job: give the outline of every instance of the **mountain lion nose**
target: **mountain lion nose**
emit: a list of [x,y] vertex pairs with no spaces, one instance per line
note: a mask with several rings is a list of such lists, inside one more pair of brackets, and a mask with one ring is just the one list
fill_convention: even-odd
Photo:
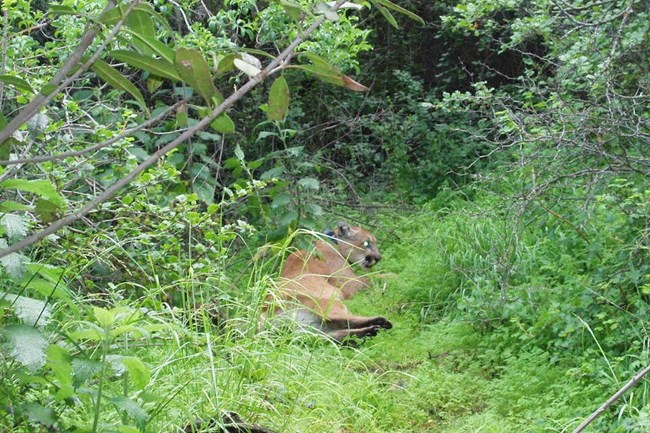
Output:
[[375,255],[367,255],[366,258],[366,262],[369,264],[373,265],[380,261],[381,259],[381,255],[377,254]]

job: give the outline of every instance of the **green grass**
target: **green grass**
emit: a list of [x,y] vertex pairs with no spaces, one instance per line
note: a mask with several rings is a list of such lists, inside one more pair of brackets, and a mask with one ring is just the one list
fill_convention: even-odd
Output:
[[[140,359],[152,374],[144,389],[138,389],[127,375],[105,372],[102,393],[127,397],[149,412],[145,431],[177,431],[197,420],[220,420],[224,412],[235,411],[245,420],[285,433],[366,433],[569,432],[641,365],[645,359],[615,354],[599,323],[588,332],[581,324],[582,317],[566,313],[583,302],[582,276],[577,274],[567,259],[562,270],[568,278],[545,277],[551,266],[535,267],[539,257],[548,264],[559,246],[548,249],[548,241],[524,243],[518,238],[503,238],[507,224],[485,215],[473,216],[465,212],[442,214],[424,210],[421,214],[392,218],[380,232],[384,259],[373,271],[373,287],[346,303],[354,314],[386,316],[395,327],[353,347],[343,347],[310,333],[258,328],[257,318],[270,281],[265,266],[252,263],[252,277],[240,279],[241,292],[219,286],[221,273],[193,275],[170,286],[151,289],[139,300],[114,301],[124,309],[147,308],[136,325],[151,328],[149,335],[121,334],[105,345],[81,342],[82,349],[96,359],[103,353],[116,359],[123,355]],[[98,407],[91,404],[101,378],[96,375],[77,391],[78,402],[61,413],[61,425],[84,425],[100,411],[99,431],[131,432],[138,412],[132,407],[118,407],[106,398]],[[642,432],[647,426],[645,384],[599,419],[588,432]],[[188,308],[168,311],[157,299],[168,290],[214,296],[216,316],[202,307],[195,312],[188,296],[181,296]],[[96,321],[88,311],[88,317],[73,317],[65,308],[57,313],[68,331],[91,326],[78,320]],[[33,401],[52,401],[34,384],[26,395]],[[508,286],[500,291],[504,269],[511,267]],[[120,293],[129,293],[128,285],[119,286]],[[572,337],[580,330],[584,336],[580,341]],[[509,296],[503,304],[501,294]]]

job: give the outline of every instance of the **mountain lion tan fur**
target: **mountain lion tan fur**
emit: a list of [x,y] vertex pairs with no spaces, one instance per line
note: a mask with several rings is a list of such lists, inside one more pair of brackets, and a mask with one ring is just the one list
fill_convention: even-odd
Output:
[[366,270],[382,259],[377,247],[375,237],[366,230],[340,222],[336,230],[327,232],[331,242],[320,240],[316,242],[314,251],[310,253],[304,250],[299,250],[291,254],[286,260],[280,275],[280,281],[275,310],[276,315],[287,315],[301,324],[317,328],[337,341],[342,342],[350,336],[365,337],[376,335],[379,330],[392,328],[392,324],[386,318],[357,316],[350,313],[342,302],[370,285],[368,278],[357,276],[352,269],[352,265],[358,265]]

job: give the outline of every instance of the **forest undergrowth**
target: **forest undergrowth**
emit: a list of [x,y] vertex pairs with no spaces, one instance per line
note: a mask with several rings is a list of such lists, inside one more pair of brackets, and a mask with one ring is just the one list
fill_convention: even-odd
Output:
[[[281,432],[569,432],[645,363],[646,346],[619,338],[644,326],[623,314],[613,315],[602,291],[590,301],[584,274],[568,274],[570,249],[581,247],[569,242],[548,242],[551,230],[563,240],[579,237],[573,228],[552,218],[534,228],[519,228],[508,215],[485,205],[494,201],[492,195],[473,203],[447,196],[412,214],[384,212],[372,221],[385,257],[374,272],[373,287],[348,303],[357,314],[383,315],[393,322],[394,328],[353,346],[339,346],[322,337],[295,329],[259,328],[257,319],[262,301],[273,281],[266,267],[240,263],[242,290],[214,296],[214,286],[202,287],[208,275],[196,274],[169,286],[147,291],[138,300],[127,295],[143,288],[116,285],[107,297],[82,300],[96,306],[72,309],[81,299],[59,303],[52,313],[54,323],[45,328],[66,337],[47,337],[58,343],[42,348],[44,360],[19,360],[27,369],[14,362],[2,377],[4,392],[23,390],[26,402],[16,405],[25,418],[2,414],[6,432],[66,426],[69,431],[91,431],[94,422],[102,432],[201,430],[222,423],[225,412],[237,412],[245,421]],[[647,383],[642,383],[594,423],[591,432],[641,432],[647,430],[646,403]],[[213,291],[203,304],[171,309],[160,301],[169,290],[186,293],[189,300]]]

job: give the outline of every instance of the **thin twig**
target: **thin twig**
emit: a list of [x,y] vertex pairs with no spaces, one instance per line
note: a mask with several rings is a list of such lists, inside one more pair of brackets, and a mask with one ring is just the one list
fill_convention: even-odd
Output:
[[[272,73],[279,69],[292,58],[295,49],[324,22],[325,16],[320,16],[301,35],[297,36],[289,46],[265,68],[256,75],[250,78],[250,80],[226,99],[207,116],[167,145],[156,152],[121,179],[111,186],[80,209],[53,223],[41,231],[33,234],[19,242],[0,251],[0,258],[16,252],[41,240],[60,229],[83,217],[102,203],[112,197],[115,193],[135,179],[138,175],[155,163],[163,156],[204,128],[238,101],[252,89],[267,78]],[[336,11],[346,0],[338,0],[334,7]]]
[[644,376],[650,372],[650,365],[636,375],[618,391],[613,395],[594,412],[577,427],[572,433],[580,433],[592,422],[599,416],[625,393],[631,388],[637,384]]
[[151,126],[164,119],[169,113],[190,100],[186,98],[167,108],[156,116],[108,140],[80,150],[61,153],[54,155],[46,155],[29,158],[9,160],[0,160],[0,166],[7,165],[31,163],[36,163],[60,159],[77,156],[109,146],[116,142],[133,134],[133,133]]

